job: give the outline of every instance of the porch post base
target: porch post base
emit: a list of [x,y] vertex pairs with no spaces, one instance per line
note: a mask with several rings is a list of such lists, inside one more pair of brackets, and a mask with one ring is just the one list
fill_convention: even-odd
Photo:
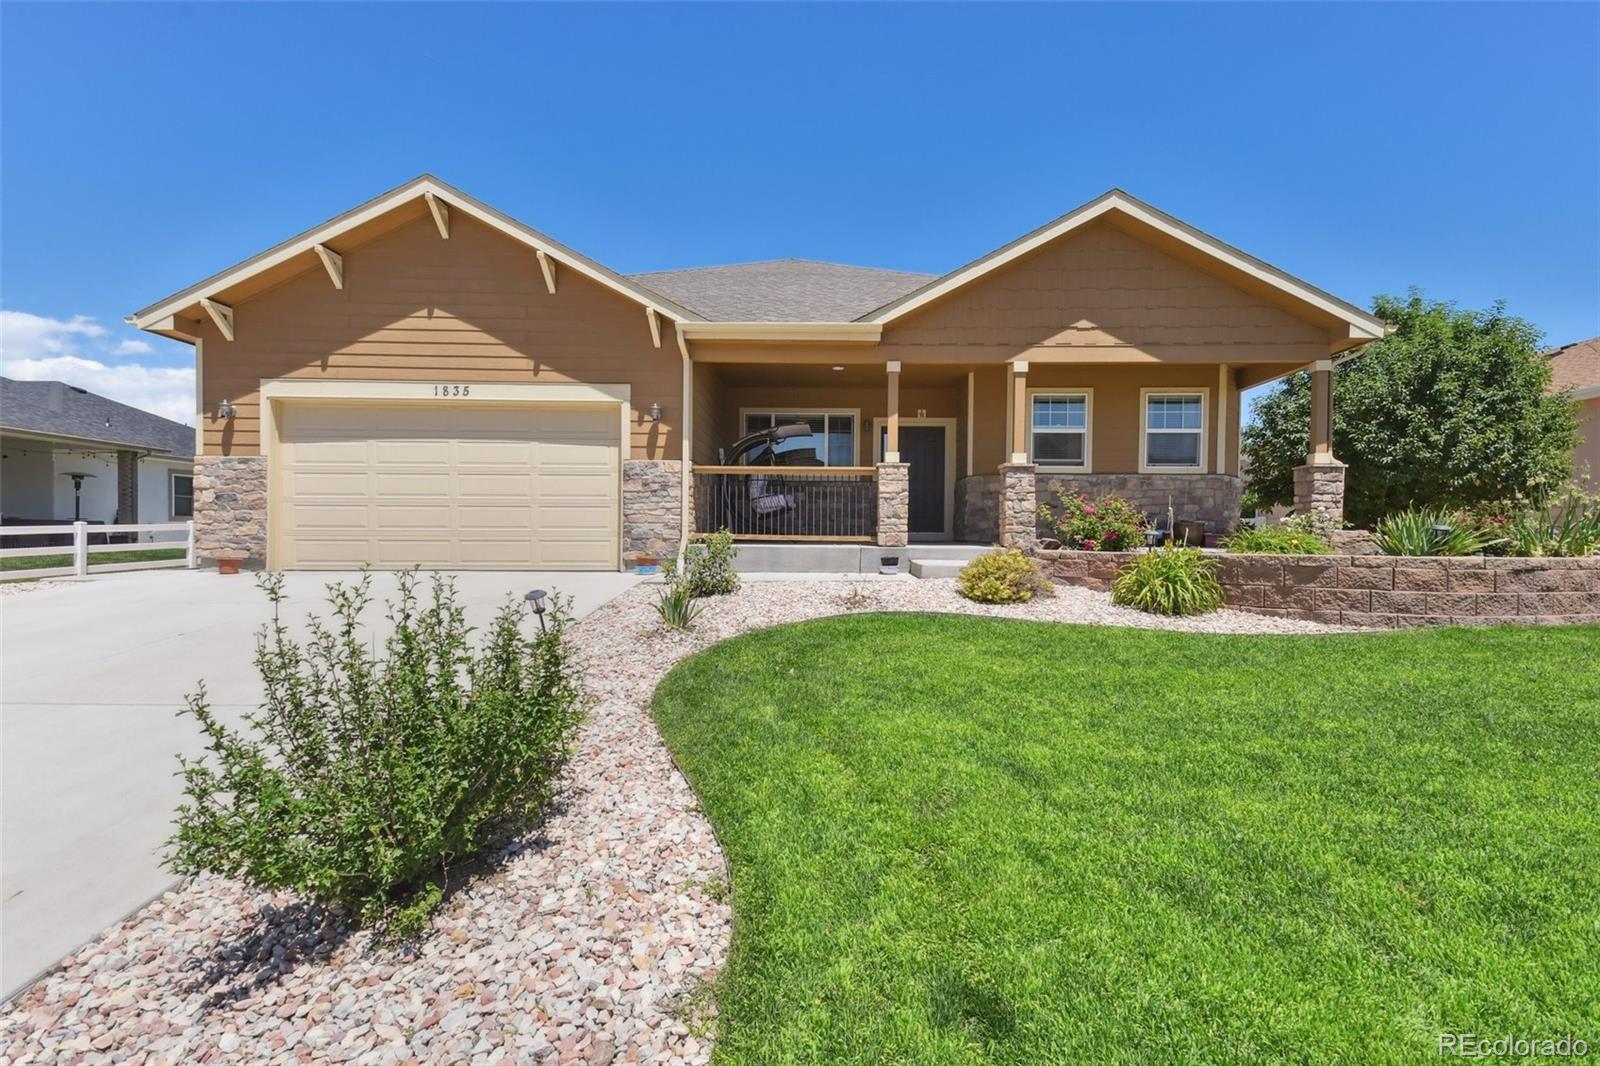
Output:
[[882,547],[901,547],[908,544],[909,530],[909,464],[902,462],[884,462],[877,464],[877,520],[876,543]]
[[1034,548],[1037,541],[1037,489],[1036,466],[1029,463],[1005,463],[998,468],[1001,478],[1001,495],[998,511],[998,527],[999,541],[1002,546],[1028,552]]
[[1345,490],[1346,465],[1329,457],[1325,460],[1298,466],[1294,470],[1294,503],[1296,512],[1309,513],[1319,510],[1325,511],[1336,522],[1342,521]]

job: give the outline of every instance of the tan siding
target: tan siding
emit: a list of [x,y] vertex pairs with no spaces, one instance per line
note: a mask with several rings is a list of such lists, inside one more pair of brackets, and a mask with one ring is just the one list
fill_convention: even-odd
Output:
[[717,447],[726,447],[732,440],[724,423],[721,401],[721,373],[716,365],[696,363],[693,368],[694,378],[692,459],[701,463],[715,463]]
[[974,387],[974,426],[973,474],[992,474],[1009,457],[1006,434],[1007,390],[1010,380],[1009,367],[1002,366],[980,368],[975,372]]
[[1251,295],[1106,223],[1095,223],[887,326],[880,350],[886,359],[949,359],[953,351],[966,360],[1041,357],[1115,348],[1119,355],[1218,362],[1298,359],[1307,361],[1328,355],[1326,329],[1294,316],[1258,296]]
[[[680,356],[669,340],[654,348],[642,306],[570,270],[558,270],[556,295],[548,294],[535,256],[519,243],[460,213],[453,215],[450,239],[441,239],[430,217],[419,217],[345,253],[345,290],[335,290],[319,265],[235,306],[236,341],[228,342],[205,322],[204,410],[213,411],[224,397],[236,404],[238,415],[229,426],[208,418],[203,429],[206,454],[256,455],[259,445],[259,388],[261,380],[277,378],[467,382],[571,382],[630,385],[634,418],[629,449],[633,458],[677,458],[682,389]],[[645,414],[653,401],[662,406],[662,422],[653,425]]]

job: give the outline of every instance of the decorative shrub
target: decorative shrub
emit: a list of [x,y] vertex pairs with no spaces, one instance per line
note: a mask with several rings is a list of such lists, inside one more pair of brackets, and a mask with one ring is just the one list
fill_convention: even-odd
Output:
[[740,579],[733,565],[738,552],[732,533],[724,529],[701,540],[689,543],[681,559],[671,559],[662,567],[670,585],[682,582],[688,587],[690,597],[699,597],[730,594],[740,589]]
[[668,582],[658,593],[656,609],[663,624],[669,628],[684,630],[689,629],[703,608],[697,601],[688,583],[680,578],[671,577]]
[[1222,606],[1224,597],[1215,562],[1197,549],[1169,546],[1139,554],[1132,563],[1121,570],[1112,584],[1113,603],[1163,615],[1191,615],[1212,611]]
[[1146,520],[1130,501],[1113,493],[1092,501],[1086,493],[1071,494],[1053,483],[1058,499],[1058,507],[1055,511],[1042,503],[1038,509],[1040,519],[1055,535],[1065,549],[1090,551],[1126,551],[1142,547]]
[[1383,554],[1401,556],[1462,556],[1478,554],[1497,543],[1500,538],[1475,525],[1468,516],[1445,510],[1408,510],[1390,515],[1379,521],[1374,531],[1375,543]]
[[1480,527],[1498,537],[1497,554],[1536,557],[1574,557],[1591,555],[1600,550],[1600,499],[1574,493],[1559,506],[1549,511],[1524,511],[1505,518],[1483,522]]
[[1015,549],[1007,549],[979,556],[964,567],[957,578],[957,589],[961,595],[976,602],[996,604],[1028,602],[1037,595],[1050,595],[1054,590],[1032,559]]
[[264,575],[258,582],[273,606],[273,620],[258,633],[255,661],[265,686],[264,702],[239,730],[223,725],[209,705],[203,684],[186,705],[208,741],[209,755],[180,761],[185,794],[167,864],[181,875],[209,871],[275,890],[290,890],[398,937],[418,933],[468,859],[489,845],[537,822],[567,756],[582,712],[577,673],[564,639],[568,603],[553,595],[539,635],[524,637],[525,605],[508,600],[475,650],[451,579],[435,576],[427,603],[418,604],[416,574],[404,573],[388,613],[394,629],[379,655],[364,634],[358,617],[370,600],[370,578],[329,588],[332,623],[312,618],[307,643],[293,641],[279,617],[284,598],[281,575]]
[[1331,553],[1331,546],[1328,540],[1313,533],[1302,532],[1285,525],[1275,526],[1267,525],[1242,527],[1225,540],[1223,545],[1227,551],[1240,554],[1277,554],[1318,555]]
[[1327,510],[1321,507],[1310,510],[1292,513],[1281,519],[1281,527],[1297,534],[1314,536],[1331,543],[1333,533],[1340,527]]

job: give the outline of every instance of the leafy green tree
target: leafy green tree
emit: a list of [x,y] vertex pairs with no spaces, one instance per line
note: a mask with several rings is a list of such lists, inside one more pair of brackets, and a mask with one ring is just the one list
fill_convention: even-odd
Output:
[[[1503,500],[1542,502],[1568,479],[1577,435],[1575,404],[1565,396],[1548,394],[1551,374],[1547,359],[1538,351],[1539,331],[1523,319],[1506,314],[1501,302],[1484,311],[1463,310],[1448,302],[1428,301],[1414,288],[1405,299],[1382,295],[1374,301],[1374,312],[1397,329],[1336,370],[1334,396],[1334,452],[1347,465],[1345,517],[1360,527],[1406,507],[1458,507]],[[1293,468],[1304,463],[1308,449],[1311,386],[1308,373],[1289,376],[1257,405],[1255,421],[1244,428],[1241,441],[1251,472],[1249,502],[1262,507],[1293,502]]]

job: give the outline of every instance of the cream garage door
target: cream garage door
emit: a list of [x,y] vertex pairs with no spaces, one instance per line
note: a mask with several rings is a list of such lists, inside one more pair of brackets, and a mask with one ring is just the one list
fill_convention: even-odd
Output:
[[277,565],[285,568],[424,567],[479,569],[616,569],[619,559],[619,412],[615,406],[456,405],[442,406],[285,402],[278,413],[278,450],[270,521],[277,548]]

